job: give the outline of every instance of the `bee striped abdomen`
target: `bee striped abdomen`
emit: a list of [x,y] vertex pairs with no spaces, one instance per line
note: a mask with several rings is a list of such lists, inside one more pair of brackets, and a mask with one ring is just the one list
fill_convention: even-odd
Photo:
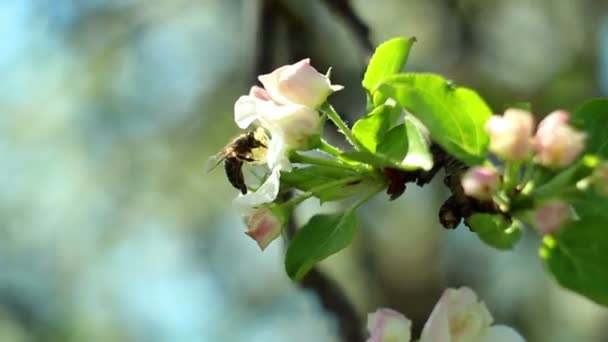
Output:
[[224,162],[224,166],[226,175],[228,180],[235,188],[240,190],[242,194],[247,194],[247,187],[245,183],[244,176],[242,170],[243,161],[236,157],[227,157]]

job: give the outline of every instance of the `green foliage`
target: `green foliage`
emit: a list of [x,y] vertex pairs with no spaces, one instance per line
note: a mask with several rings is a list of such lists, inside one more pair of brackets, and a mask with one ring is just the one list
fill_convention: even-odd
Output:
[[590,154],[596,154],[604,158],[608,158],[608,134],[607,130],[608,126],[608,98],[597,98],[587,102],[574,111],[571,121],[572,125],[584,131],[588,134],[586,142],[586,152]]
[[289,172],[283,172],[281,175],[281,182],[287,187],[293,187],[303,191],[312,191],[314,196],[320,199],[321,202],[333,201],[342,199],[366,192],[373,188],[377,187],[376,183],[371,179],[365,179],[323,190],[315,191],[315,188],[319,188],[326,184],[358,175],[354,170],[344,169],[320,165],[314,165],[301,168],[295,168]]
[[402,37],[398,37],[387,41],[379,45],[376,49],[369,63],[362,82],[363,87],[372,93],[377,86],[388,76],[401,72],[407,60],[411,46],[417,40],[413,37],[407,39]]
[[511,222],[506,221],[501,215],[494,215],[482,213],[483,214],[475,214],[467,219],[467,223],[472,230],[476,233],[479,238],[487,244],[501,250],[512,249],[521,236],[521,225],[519,221],[515,220]]
[[306,273],[318,262],[343,249],[349,245],[352,241],[356,232],[357,224],[356,213],[352,210],[342,214],[328,214],[316,215],[310,219],[308,223],[299,230],[289,245],[286,255],[285,266],[287,274],[295,281],[301,280]]
[[403,159],[408,151],[408,141],[406,125],[402,124],[390,129],[380,142],[377,147],[377,153],[383,157],[396,163],[400,164]]
[[402,111],[400,107],[392,106],[386,104],[377,107],[371,112],[357,121],[353,127],[353,133],[360,143],[371,152],[375,152],[378,144],[389,130],[394,126],[401,115]]
[[608,305],[608,247],[608,225],[606,225],[606,211],[603,215],[585,216],[578,221],[574,221],[564,226],[556,236],[544,238],[540,253],[546,267],[561,285],[604,305]]
[[402,163],[403,168],[407,170],[412,170],[419,169],[430,170],[433,165],[433,157],[430,151],[428,142],[421,131],[421,128],[417,120],[408,115],[405,118],[404,124],[407,130],[408,146],[407,154]]
[[429,130],[431,137],[435,141],[451,154],[470,165],[480,164],[486,159],[486,148],[489,138],[484,126],[487,119],[492,115],[492,111],[478,94],[472,90],[460,87],[455,87],[449,82],[440,76],[432,74],[419,74],[407,73],[393,76],[386,78],[377,91],[387,97],[395,99],[399,105],[415,115]]

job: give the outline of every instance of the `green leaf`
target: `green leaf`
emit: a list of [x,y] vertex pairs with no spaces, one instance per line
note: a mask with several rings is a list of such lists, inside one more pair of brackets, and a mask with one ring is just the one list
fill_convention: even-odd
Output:
[[408,150],[408,143],[407,130],[406,125],[402,124],[391,129],[383,138],[380,142],[377,147],[377,153],[382,156],[382,157],[400,164],[406,155]]
[[[301,168],[295,168],[288,172],[281,172],[281,180],[282,184],[288,187],[293,187],[303,191],[309,191],[315,188],[331,182],[357,175],[356,171],[351,171],[344,169],[318,165]],[[375,187],[375,183],[369,179],[346,184],[342,186],[318,192],[314,192],[315,197],[319,198],[322,202],[333,201],[353,196],[357,194],[364,193]]]
[[488,135],[484,128],[485,122],[493,113],[481,97],[473,90],[461,87],[456,87],[440,76],[433,74],[414,74],[410,73],[396,75],[386,78],[377,91],[387,97],[395,99],[397,103],[417,117],[429,130],[432,140],[436,142],[452,155],[470,165],[480,164],[486,159],[486,149],[489,139]]
[[483,214],[474,214],[466,220],[466,224],[472,229],[482,241],[489,245],[502,250],[512,249],[521,236],[521,225],[519,221],[514,220],[511,222],[506,221],[501,215]]
[[363,87],[373,94],[375,88],[380,84],[385,77],[399,73],[403,68],[407,60],[411,46],[417,40],[413,37],[407,39],[399,37],[387,41],[379,45],[376,49],[374,54],[371,59],[364,76],[362,83]]
[[592,154],[596,154],[605,158],[608,158],[608,134],[606,134],[606,130],[608,127],[608,98],[597,98],[587,102],[574,111],[571,120],[571,124],[575,127],[584,131],[588,134],[586,142],[586,153]]
[[376,154],[370,152],[365,150],[359,151],[352,151],[344,152],[340,154],[340,158],[347,161],[353,161],[368,164],[378,168],[385,166],[390,165],[390,161],[381,157],[380,155]]
[[545,237],[539,252],[547,269],[553,274],[559,284],[584,296],[602,305],[608,306],[608,221],[605,216],[587,216],[567,224],[553,237],[549,236]]
[[391,127],[395,125],[400,116],[402,111],[400,107],[392,106],[385,104],[377,107],[371,112],[357,121],[353,126],[353,133],[360,143],[371,152],[375,152],[378,143]]
[[409,115],[405,117],[405,127],[407,128],[408,146],[407,154],[405,158],[402,162],[403,167],[407,170],[423,169],[429,171],[433,166],[433,157],[430,151],[428,143],[422,132],[422,128],[419,123],[418,120]]
[[287,274],[295,281],[301,280],[306,273],[318,262],[343,249],[349,245],[352,241],[356,232],[357,224],[356,213],[353,211],[348,211],[343,214],[322,214],[316,215],[310,219],[308,223],[299,230],[289,245],[286,254],[285,265]]

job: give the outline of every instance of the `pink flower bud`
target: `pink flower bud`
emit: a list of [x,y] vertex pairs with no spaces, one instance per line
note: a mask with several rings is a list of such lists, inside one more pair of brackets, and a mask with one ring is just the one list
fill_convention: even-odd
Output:
[[386,308],[380,308],[375,312],[368,315],[367,328],[370,334],[370,338],[366,342],[409,342],[411,339],[411,321],[399,312]]
[[535,138],[535,148],[537,153],[535,159],[536,162],[547,167],[554,168],[567,166],[576,160],[585,147],[585,133],[579,131],[568,125],[569,115],[567,111],[554,111],[542,120],[538,127]]
[[495,115],[489,118],[486,124],[486,129],[490,135],[490,141],[489,150],[501,158],[508,161],[521,161],[528,158],[532,149],[533,117],[529,112],[517,109],[507,109],[503,116]]
[[259,79],[274,101],[280,104],[297,104],[314,109],[318,108],[327,98],[333,92],[343,89],[341,85],[332,85],[328,76],[319,73],[315,68],[310,65],[310,59],[304,59],[294,64],[281,67],[269,74],[258,76]]
[[554,233],[568,220],[572,217],[572,210],[569,204],[565,202],[557,200],[553,200],[542,204],[534,213],[533,219],[533,223],[535,227],[542,235],[546,235]]
[[246,234],[256,241],[261,249],[263,250],[274,240],[281,234],[283,228],[286,223],[288,218],[287,214],[281,206],[271,204],[271,205],[262,207],[255,209],[247,219],[248,230]]
[[497,190],[500,184],[499,176],[496,170],[486,167],[476,166],[469,169],[462,178],[461,183],[464,191],[466,195],[482,200],[490,199]]

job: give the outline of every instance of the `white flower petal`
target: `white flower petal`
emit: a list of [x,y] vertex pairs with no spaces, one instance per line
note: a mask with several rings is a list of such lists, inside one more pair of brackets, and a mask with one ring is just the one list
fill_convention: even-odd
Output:
[[448,305],[446,295],[448,294],[444,292],[441,298],[433,309],[430,316],[424,326],[419,342],[445,342],[450,341],[450,330],[448,316]]
[[242,129],[249,127],[258,117],[258,102],[260,101],[253,97],[249,96],[241,96],[236,102],[234,108],[235,121],[238,126]]
[[371,336],[367,340],[367,342],[411,342],[411,321],[402,314],[394,310],[386,308],[379,308],[376,312],[368,314],[367,329]]
[[267,153],[266,158],[269,168],[273,170],[275,169],[287,171],[291,171],[291,163],[290,163],[287,155],[288,153],[288,147],[286,143],[285,139],[281,131],[275,129],[270,131],[272,136],[269,144]]
[[525,342],[525,340],[517,331],[510,327],[502,325],[496,325],[487,329],[482,335],[476,342]]
[[254,192],[249,192],[244,195],[240,195],[233,200],[233,205],[239,211],[247,215],[255,208],[266,203],[269,203],[274,201],[278,195],[280,182],[280,168],[274,168],[264,183]]

